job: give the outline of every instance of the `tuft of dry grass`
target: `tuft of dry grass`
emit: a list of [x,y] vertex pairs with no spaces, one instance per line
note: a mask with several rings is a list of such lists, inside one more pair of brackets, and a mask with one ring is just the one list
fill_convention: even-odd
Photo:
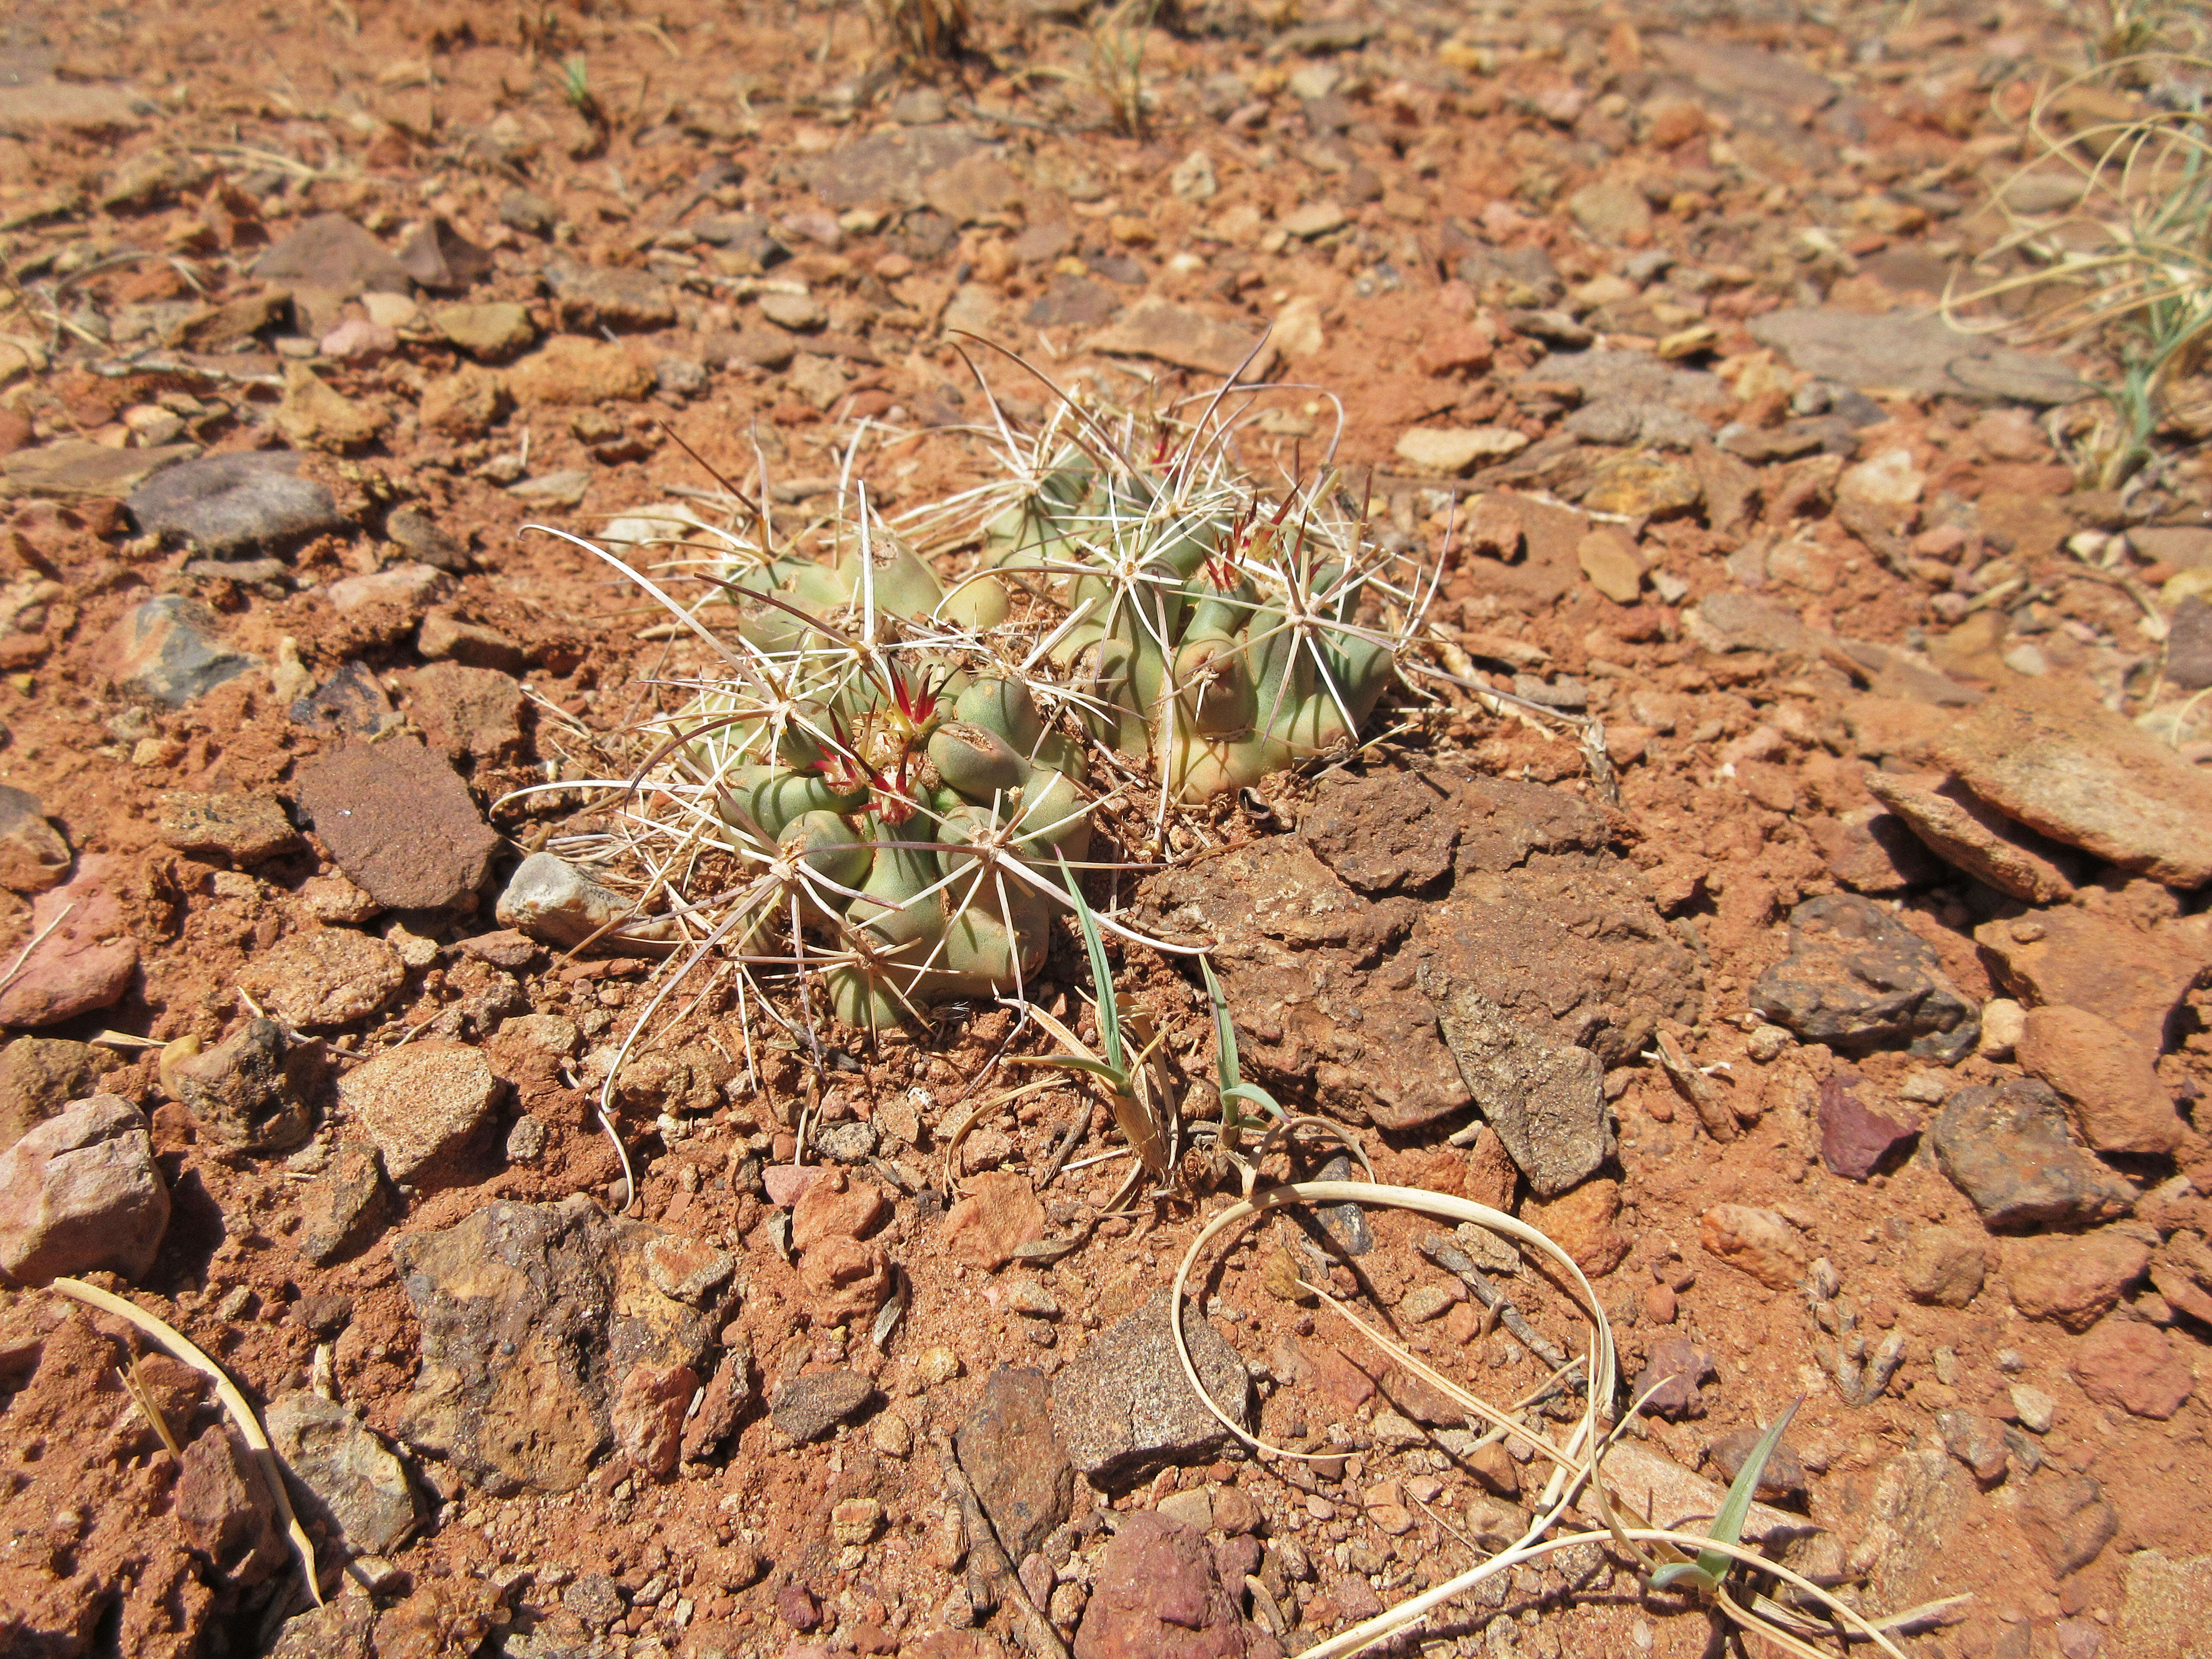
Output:
[[968,0],[871,0],[870,15],[879,37],[892,58],[909,72],[927,72],[957,61],[969,52],[975,16]]
[[1946,296],[1946,312],[1968,327],[2007,332],[2025,343],[2061,344],[2104,354],[2114,373],[2092,387],[2106,405],[2104,414],[2058,431],[2085,484],[2114,489],[2157,459],[2161,435],[2197,443],[2212,435],[2212,400],[2202,377],[2212,335],[2212,59],[2157,50],[2106,61],[2039,88],[2020,126],[2023,160],[1992,191],[2008,232],[1973,263],[1968,283]]
[[[1779,1417],[1717,1510],[1706,1534],[1652,1526],[1607,1486],[1603,1458],[1641,1410],[1642,1401],[1613,1421],[1618,1378],[1615,1344],[1606,1314],[1583,1271],[1558,1243],[1526,1221],[1466,1199],[1427,1189],[1352,1181],[1288,1182],[1259,1189],[1215,1215],[1191,1242],[1172,1281],[1173,1306],[1181,1310],[1194,1269],[1212,1241],[1281,1207],[1352,1202],[1395,1208],[1486,1229],[1535,1253],[1545,1276],[1571,1297],[1586,1327],[1585,1340],[1530,1396],[1502,1407],[1481,1399],[1382,1334],[1318,1285],[1297,1283],[1397,1365],[1427,1382],[1490,1431],[1485,1439],[1517,1439],[1548,1471],[1524,1534],[1473,1567],[1304,1650],[1307,1659],[1340,1659],[1418,1628],[1433,1610],[1515,1567],[1583,1546],[1607,1547],[1638,1569],[1651,1591],[1686,1581],[1705,1604],[1742,1632],[1796,1659],[1832,1659],[1853,1642],[1867,1643],[1891,1659],[1905,1659],[1891,1633],[1946,1617],[1963,1597],[1875,1618],[1736,1540],[1760,1468],[1789,1417]],[[1291,1451],[1252,1436],[1211,1397],[1190,1356],[1182,1317],[1169,1322],[1188,1383],[1212,1416],[1269,1465],[1336,1455]],[[1555,1435],[1537,1425],[1528,1408],[1568,1387],[1580,1393],[1583,1407]],[[1597,1528],[1570,1529],[1575,1515],[1596,1519]]]

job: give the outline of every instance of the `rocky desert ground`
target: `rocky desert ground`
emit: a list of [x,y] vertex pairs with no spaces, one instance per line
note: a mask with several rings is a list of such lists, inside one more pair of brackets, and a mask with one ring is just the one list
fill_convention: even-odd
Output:
[[[53,0],[0,27],[0,1634],[6,1655],[1239,1659],[1313,1651],[1537,1533],[1708,1526],[1764,1431],[1793,1406],[1741,1537],[1820,1595],[1744,1565],[1730,1600],[1841,1654],[1845,1601],[1911,1659],[2188,1659],[2207,1647],[2212,1081],[2212,434],[2203,14],[2039,4],[1200,0],[1110,9],[1081,0],[90,5]],[[1232,381],[1218,454],[1268,502],[1310,483],[1416,583],[1390,611],[1397,670],[1353,742],[1163,821],[1100,786],[1089,890],[1116,988],[1158,1050],[1182,1155],[1116,1206],[1135,1156],[1098,1079],[1019,1063],[1100,1032],[1086,946],[1066,908],[1023,994],[859,1031],[720,949],[680,984],[635,826],[674,797],[623,788],[715,654],[586,542],[622,552],[714,624],[696,567],[660,568],[639,525],[777,523],[795,547],[870,509],[911,527],[1078,409],[1173,443]],[[1510,1560],[1382,1639],[1397,1652],[1549,1659],[1767,1650],[1729,1608],[1611,1540]],[[1516,1215],[1559,1247],[1350,1198],[1276,1206],[1208,1243],[1176,1313],[1176,1266],[1237,1194],[1199,949],[1218,974],[1246,1079],[1352,1140],[1310,1131],[1259,1175],[1416,1188]],[[1564,1493],[1549,1457],[1586,1423],[1619,1426],[1597,1479]],[[975,568],[975,526],[916,542],[946,580]],[[238,1415],[166,1329],[234,1382]],[[1618,1359],[1576,1309],[1580,1271]]]

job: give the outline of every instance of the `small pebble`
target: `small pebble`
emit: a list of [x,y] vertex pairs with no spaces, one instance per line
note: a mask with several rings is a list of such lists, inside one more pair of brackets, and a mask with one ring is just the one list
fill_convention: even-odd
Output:
[[1791,1035],[1786,1029],[1771,1024],[1759,1024],[1750,1032],[1747,1041],[1747,1053],[1753,1060],[1763,1064],[1771,1062],[1778,1057],[1792,1041]]

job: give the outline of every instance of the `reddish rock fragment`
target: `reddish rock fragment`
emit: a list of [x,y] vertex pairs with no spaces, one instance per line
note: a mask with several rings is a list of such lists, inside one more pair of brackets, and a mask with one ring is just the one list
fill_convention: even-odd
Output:
[[1878,1171],[1900,1147],[1917,1136],[1917,1128],[1876,1112],[1858,1100],[1849,1083],[1832,1076],[1820,1085],[1818,1113],[1821,1135],[1821,1160],[1832,1173],[1850,1180],[1864,1181]]
[[2171,1419],[2193,1392],[2195,1378],[2190,1366],[2176,1353],[2167,1335],[2155,1328],[2133,1320],[2108,1318],[2101,1322],[2080,1345],[2070,1369],[2089,1398],[2135,1415],[2160,1420]]

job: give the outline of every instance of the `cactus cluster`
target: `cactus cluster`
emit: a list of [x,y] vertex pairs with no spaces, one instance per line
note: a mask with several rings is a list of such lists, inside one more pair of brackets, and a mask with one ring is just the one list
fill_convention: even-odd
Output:
[[[1001,421],[1000,476],[966,495],[887,522],[856,489],[799,536],[779,538],[766,512],[732,490],[721,524],[689,507],[658,507],[610,526],[599,551],[661,599],[717,656],[634,780],[632,821],[659,842],[643,860],[686,932],[753,969],[781,964],[814,979],[848,1024],[878,1027],[948,999],[1018,994],[1042,963],[1051,915],[1091,853],[1097,807],[1122,795],[1148,800],[1155,828],[1221,793],[1356,741],[1419,617],[1418,584],[1395,580],[1328,473],[1270,498],[1230,465],[1229,424],[1113,413],[1065,399],[1041,436],[1024,439]],[[709,552],[665,564],[708,588],[701,603],[678,605],[644,569],[659,544]],[[932,544],[981,550],[949,583],[917,549]]]
[[1316,532],[1310,502],[1286,494],[1271,513],[1256,496],[1197,490],[1171,466],[1108,468],[1070,443],[1034,488],[999,513],[984,529],[986,562],[1056,605],[1067,618],[1048,653],[1062,684],[1080,700],[1090,735],[1127,757],[1149,757],[1161,794],[1179,805],[1195,805],[1352,741],[1389,679],[1403,636],[1360,616],[1375,578],[1341,538]]

